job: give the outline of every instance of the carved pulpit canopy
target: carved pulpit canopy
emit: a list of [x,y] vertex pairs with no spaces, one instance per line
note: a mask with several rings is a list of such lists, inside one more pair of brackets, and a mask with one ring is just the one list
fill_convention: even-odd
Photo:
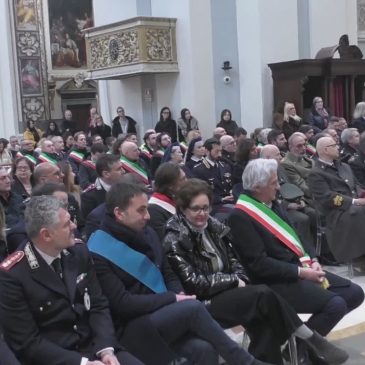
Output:
[[338,45],[327,47],[321,48],[318,52],[315,57],[316,59],[333,58],[333,57],[337,50],[339,53],[340,59],[362,59],[363,55],[359,47],[355,45],[350,45],[348,36],[349,35],[345,34],[340,37]]
[[157,73],[165,73],[178,72],[178,68],[176,50],[176,19],[170,18],[142,17],[137,17],[131,19],[103,26],[91,28],[85,30],[87,49],[90,66],[88,79],[117,79],[134,75]]

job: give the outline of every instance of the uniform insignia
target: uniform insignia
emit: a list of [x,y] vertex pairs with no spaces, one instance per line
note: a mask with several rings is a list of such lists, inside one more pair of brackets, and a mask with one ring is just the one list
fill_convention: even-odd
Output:
[[28,242],[25,247],[24,250],[25,255],[28,261],[30,267],[33,269],[39,268],[39,264],[37,259],[33,251],[30,243]]
[[63,251],[62,251],[65,256],[69,255],[70,253],[67,249],[63,249]]
[[7,271],[12,268],[15,264],[21,261],[21,260],[24,256],[24,252],[22,251],[17,251],[15,252],[3,260],[0,265],[0,268]]
[[82,244],[85,242],[83,240],[78,238],[74,238],[75,244]]
[[91,307],[90,294],[89,296],[88,290],[89,289],[85,288],[84,299],[84,304],[86,311],[89,311]]
[[96,185],[94,184],[89,185],[85,190],[84,189],[82,193],[85,193],[95,189],[96,187]]
[[344,200],[342,196],[338,195],[336,195],[333,200],[335,206],[342,206],[343,202],[343,200]]
[[82,281],[84,280],[84,279],[87,275],[87,273],[81,273],[81,274],[77,276],[76,280],[76,284],[78,284]]
[[205,159],[203,157],[202,162],[203,163],[205,167],[209,169],[211,166],[209,162]]

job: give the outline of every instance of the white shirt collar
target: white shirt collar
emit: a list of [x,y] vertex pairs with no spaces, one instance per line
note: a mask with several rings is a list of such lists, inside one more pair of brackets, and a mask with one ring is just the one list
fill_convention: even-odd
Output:
[[51,265],[53,261],[57,258],[61,258],[61,254],[60,254],[55,257],[49,255],[40,250],[39,248],[34,245],[34,247],[36,250],[40,255],[46,262],[49,265]]
[[97,178],[98,183],[103,187],[101,188],[105,188],[103,189],[108,192],[110,190],[111,186],[111,185],[108,184],[100,178]]

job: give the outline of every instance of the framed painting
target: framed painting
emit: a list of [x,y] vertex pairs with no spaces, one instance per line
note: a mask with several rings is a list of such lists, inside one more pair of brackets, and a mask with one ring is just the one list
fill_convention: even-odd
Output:
[[49,39],[49,48],[51,59],[51,65],[53,70],[73,69],[87,68],[87,60],[85,38],[82,30],[91,27],[94,25],[93,15],[92,0],[48,0]]
[[16,25],[17,29],[22,30],[37,30],[37,17],[36,4],[36,0],[15,0],[15,11]]
[[20,58],[20,77],[21,89],[23,96],[33,96],[42,95],[42,76],[40,63],[40,59],[24,58]]

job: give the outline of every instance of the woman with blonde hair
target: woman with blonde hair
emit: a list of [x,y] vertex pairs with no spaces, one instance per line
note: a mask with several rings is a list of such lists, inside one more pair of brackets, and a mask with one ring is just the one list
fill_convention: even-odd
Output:
[[293,133],[298,131],[303,122],[301,117],[297,115],[295,106],[294,104],[290,102],[286,102],[284,106],[282,130],[287,140]]
[[354,119],[350,127],[357,128],[360,134],[364,131],[365,131],[365,102],[360,102],[356,104],[356,105],[353,116]]
[[326,108],[325,109],[322,97],[316,96],[313,100],[310,116],[309,114],[309,124],[310,124],[314,127],[315,133],[318,133],[327,128],[328,124],[330,120],[330,115]]

